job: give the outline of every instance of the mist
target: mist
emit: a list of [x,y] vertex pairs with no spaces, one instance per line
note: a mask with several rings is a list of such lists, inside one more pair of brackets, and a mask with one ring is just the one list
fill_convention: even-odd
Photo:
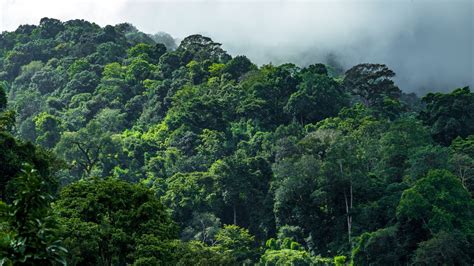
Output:
[[3,0],[0,4],[0,30],[13,30],[20,24],[37,24],[40,18],[47,16],[64,20],[82,18],[102,25],[129,22],[146,33],[167,32],[179,40],[189,35],[199,33],[210,37],[215,41],[220,42],[231,55],[245,55],[259,65],[268,63],[279,64],[289,62],[302,66],[318,62],[327,62],[329,54],[346,69],[356,64],[365,62],[386,64],[397,73],[396,81],[402,90],[423,95],[428,91],[449,91],[455,88],[474,84],[474,55],[473,51],[474,27],[474,1],[468,0],[441,1],[396,0],[364,1],[353,0],[319,1],[291,1],[287,0],[273,1],[148,1],[137,0],[101,1],[78,0],[68,1],[49,0],[43,1]]

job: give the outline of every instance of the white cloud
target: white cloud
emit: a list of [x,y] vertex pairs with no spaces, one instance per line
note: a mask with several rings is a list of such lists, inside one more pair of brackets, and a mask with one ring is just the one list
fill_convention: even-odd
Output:
[[123,8],[127,1],[125,0],[36,0],[0,0],[0,31],[7,30],[13,30],[21,24],[38,24],[40,19],[44,17],[49,17],[63,20],[76,19],[84,19],[93,21],[101,25],[110,24],[114,24],[122,22],[119,13]]

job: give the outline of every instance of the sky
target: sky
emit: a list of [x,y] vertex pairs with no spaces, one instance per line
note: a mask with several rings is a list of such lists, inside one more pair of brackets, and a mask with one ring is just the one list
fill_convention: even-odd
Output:
[[166,32],[179,39],[196,33],[205,35],[220,43],[232,55],[245,55],[258,64],[272,63],[277,64],[290,62],[303,66],[319,62],[326,62],[330,54],[346,69],[359,63],[383,63],[397,73],[396,82],[405,92],[416,92],[421,95],[429,91],[449,91],[455,88],[474,84],[474,0],[300,0],[257,0],[251,1],[221,0],[37,0],[0,0],[0,31],[13,30],[21,24],[38,24],[41,17],[52,17],[64,20],[81,18],[103,25],[129,22],[145,33]]

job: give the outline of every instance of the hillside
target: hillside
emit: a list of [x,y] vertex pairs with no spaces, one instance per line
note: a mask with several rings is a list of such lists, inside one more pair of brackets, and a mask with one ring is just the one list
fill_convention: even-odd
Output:
[[178,46],[169,34],[147,35],[127,23],[104,27],[82,20],[61,21],[44,17],[38,25],[21,25],[16,31],[0,33],[0,259],[0,263],[94,265],[240,265],[245,263],[315,265],[352,263],[356,265],[437,265],[470,265],[474,260],[474,93],[467,87],[454,89],[449,93],[430,93],[421,97],[403,93],[393,80],[395,73],[383,64],[362,63],[344,71],[338,67],[317,63],[303,67],[292,64],[257,66],[244,56],[230,56],[220,44],[202,35],[187,36]]

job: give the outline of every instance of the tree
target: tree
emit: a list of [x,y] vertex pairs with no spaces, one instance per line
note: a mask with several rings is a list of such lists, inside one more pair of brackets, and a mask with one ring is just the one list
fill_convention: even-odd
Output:
[[472,262],[472,241],[471,243],[467,240],[466,235],[458,231],[451,232],[441,231],[428,240],[420,243],[414,255],[413,262],[414,264],[427,265],[438,265],[442,264],[449,265],[466,265]]
[[195,212],[192,217],[191,221],[187,227],[183,229],[182,238],[184,240],[196,240],[210,245],[214,245],[216,241],[215,237],[219,230],[221,226],[220,219],[213,214],[208,212],[201,213]]
[[210,60],[211,62],[215,62],[224,63],[230,60],[232,58],[221,48],[221,44],[213,41],[209,38],[201,35],[192,35],[183,39],[180,44],[177,50],[185,55],[184,51],[190,53],[189,61],[185,60],[185,64],[192,60],[195,60],[199,62],[206,60]]
[[98,64],[103,65],[108,64],[114,62],[120,61],[125,57],[126,53],[125,49],[122,44],[117,43],[110,41],[112,42],[101,43],[103,44],[98,45],[96,55],[92,62]]
[[158,63],[160,57],[166,52],[166,48],[163,44],[159,44],[153,45],[143,43],[139,43],[133,47],[128,50],[127,53],[129,58],[135,58],[139,57],[154,64]]
[[343,84],[347,91],[360,98],[363,104],[369,107],[381,107],[385,98],[397,100],[401,97],[401,91],[394,83],[392,79],[396,74],[386,66],[382,64],[359,64],[346,71]]
[[446,146],[450,145],[453,139],[457,137],[465,138],[474,133],[474,94],[470,91],[469,87],[465,87],[456,89],[450,93],[430,93],[421,99],[425,105],[426,103],[426,110],[420,112],[420,117],[424,124],[430,127],[432,137],[439,143]]
[[71,80],[66,84],[65,90],[71,93],[77,94],[78,93],[89,93],[93,91],[95,89],[99,82],[99,80],[96,73],[89,70],[84,70],[84,71],[77,73],[73,75]]
[[273,250],[267,249],[260,259],[260,263],[263,265],[302,265],[300,266],[307,265],[316,265],[310,254],[306,251],[287,249]]
[[291,116],[284,112],[284,108],[292,94],[297,91],[297,86],[301,78],[297,75],[299,68],[292,64],[285,64],[280,66],[266,65],[261,67],[258,72],[250,72],[241,83],[242,87],[246,92],[246,97],[238,102],[237,113],[245,117],[254,119],[266,126],[270,128],[280,124],[286,123],[291,121]]
[[256,255],[254,249],[255,244],[254,237],[249,234],[248,230],[239,227],[235,225],[226,225],[216,233],[216,242],[219,248],[228,251],[230,255],[234,257],[238,263],[248,263],[254,261]]
[[[462,185],[458,178],[446,170],[433,170],[428,173],[426,177],[417,181],[414,186],[404,191],[397,209],[397,218],[405,234],[402,238],[403,247],[409,252],[414,248],[419,260],[427,262],[451,261],[456,262],[473,260],[472,253],[468,252],[464,254],[462,252],[442,253],[443,247],[448,241],[446,233],[451,234],[460,234],[466,237],[466,241],[462,238],[458,239],[452,244],[459,248],[468,250],[472,249],[473,245],[472,241],[473,215],[474,202],[469,193]],[[432,256],[441,251],[436,260],[428,260],[427,256]],[[433,250],[435,247],[437,251]]]
[[[210,168],[210,173],[216,177],[217,181],[217,190],[220,194],[225,205],[224,213],[226,219],[222,219],[224,223],[230,223],[243,226],[247,224],[254,226],[258,226],[258,218],[265,213],[254,212],[257,210],[262,210],[255,206],[261,206],[268,190],[268,183],[270,176],[270,171],[268,163],[262,158],[258,157],[247,157],[242,150],[238,150],[234,155],[221,160],[216,161]],[[257,228],[251,228],[252,232],[256,232]]]
[[185,226],[192,219],[193,213],[201,211],[202,212],[209,211],[215,205],[216,197],[216,182],[215,177],[207,173],[193,172],[191,173],[178,173],[174,175],[166,180],[167,188],[165,194],[162,199],[171,209],[173,213],[173,216],[177,222],[178,220],[180,225]]
[[182,242],[177,240],[164,242],[156,237],[148,235],[141,238],[138,243],[137,250],[134,254],[135,261],[133,265],[137,266],[160,265],[164,264],[179,265],[197,265],[201,266],[212,265],[235,265],[236,263],[234,258],[228,252],[224,251],[223,253],[214,247],[210,247],[198,241]]
[[50,149],[55,147],[60,138],[61,130],[61,122],[57,117],[52,115],[45,112],[43,112],[34,117],[35,126],[37,134],[37,140],[36,138],[37,143],[41,145],[46,148]]
[[[55,158],[50,154],[34,146],[30,143],[24,143],[15,139],[6,132],[0,132],[0,148],[2,152],[0,156],[0,200],[0,215],[1,219],[0,234],[2,241],[0,255],[0,263],[33,265],[37,264],[46,265],[54,265],[58,263],[64,263],[64,255],[66,251],[62,246],[60,239],[57,233],[57,222],[50,209],[50,203],[57,187],[57,180],[53,173],[52,166],[58,167]],[[0,111],[0,115],[9,117],[12,113]]]
[[452,151],[450,161],[454,168],[454,172],[460,179],[464,187],[474,194],[474,135],[470,135],[465,139],[458,137],[453,140],[451,147]]
[[303,249],[301,245],[297,242],[293,242],[289,239],[270,239],[266,241],[266,249],[264,253],[260,258],[260,264],[267,265],[327,265],[331,263],[331,259],[327,258],[315,257],[311,256],[310,253]]
[[[389,126],[389,128],[382,133],[379,140],[381,161],[378,166],[383,176],[390,182],[396,181],[398,182],[402,180],[405,171],[409,166],[409,159],[417,160],[414,156],[415,153],[419,153],[421,147],[430,145],[432,141],[429,135],[429,131],[424,127],[420,121],[411,117],[396,119]],[[424,167],[424,165],[417,165],[415,161],[411,161],[412,167]]]
[[[324,225],[324,212],[320,212],[320,203],[315,195],[315,189],[318,185],[317,177],[320,170],[320,163],[311,156],[301,156],[301,158],[283,158],[278,163],[274,164],[273,168],[275,179],[272,183],[272,187],[274,191],[274,196],[273,212],[275,216],[277,228],[281,230],[286,226],[295,226],[300,227],[305,238],[314,229]],[[322,235],[317,244],[323,244],[324,240]]]
[[86,59],[81,58],[81,59],[76,60],[68,67],[67,72],[68,75],[70,79],[74,77],[74,75],[81,73],[79,72],[87,71],[91,70],[91,66],[90,62]]
[[451,147],[454,151],[465,154],[471,157],[474,157],[474,135],[470,135],[464,139],[459,137],[455,139],[454,140],[451,145]]
[[[464,189],[459,179],[449,172],[445,170],[431,170],[425,178],[418,180],[413,187],[404,192],[397,210],[397,216],[399,220],[403,219],[421,222],[423,228],[433,234],[445,230],[452,230],[456,229],[463,230],[468,230],[472,224],[472,209],[474,203],[470,197],[469,193]],[[431,206],[430,209],[427,205]]]
[[298,86],[298,91],[292,94],[283,110],[289,113],[298,121],[303,124],[310,123],[314,123],[328,117],[337,115],[342,107],[347,106],[348,102],[345,93],[339,84],[331,78],[326,75],[308,73],[304,73],[302,82]]
[[409,156],[408,163],[410,165],[406,170],[407,175],[409,178],[408,182],[413,182],[427,175],[430,170],[435,169],[441,169],[450,170],[449,159],[449,151],[447,148],[440,146],[424,146],[426,147],[421,147],[413,151],[413,153]]
[[53,176],[53,166],[57,167],[58,164],[52,154],[41,149],[30,143],[19,141],[9,134],[5,132],[0,132],[0,150],[2,151],[0,154],[0,200],[9,203],[13,202],[16,189],[13,180],[22,172],[23,164],[26,163],[30,164],[32,168],[37,169],[35,174],[40,175],[45,183],[48,184],[48,192],[53,194],[57,187],[57,182]]
[[[86,127],[74,132],[67,131],[63,133],[59,142],[55,147],[55,152],[62,158],[69,162],[72,168],[74,174],[78,177],[90,177],[94,170],[108,170],[103,166],[110,154],[106,152],[112,145],[111,132],[107,131],[99,120],[93,120],[86,125]],[[102,169],[98,168],[102,165]]]
[[24,164],[21,174],[16,177],[14,181],[15,187],[14,201],[8,206],[3,205],[0,209],[0,217],[4,218],[7,222],[7,231],[2,227],[0,230],[0,237],[4,240],[9,241],[9,245],[0,250],[1,259],[0,263],[29,265],[54,265],[57,263],[65,264],[65,254],[67,251],[62,245],[57,230],[57,224],[55,219],[50,210],[50,203],[52,199],[50,192],[49,184],[28,164]]
[[472,193],[474,192],[474,187],[473,183],[474,175],[474,158],[462,153],[452,153],[449,163],[454,167],[454,172],[460,179],[463,186]]
[[229,73],[232,77],[233,79],[237,80],[249,71],[256,70],[257,68],[247,57],[243,56],[237,56],[231,60],[224,65],[223,70],[225,73]]
[[64,30],[64,25],[59,20],[45,17],[40,20],[39,28],[38,26],[39,33],[42,38],[51,38],[56,36],[60,31]]
[[65,80],[63,76],[63,72],[54,69],[48,66],[47,66],[42,69],[38,71],[31,77],[30,86],[38,90],[42,94],[52,93],[54,91],[62,88],[65,84]]
[[61,191],[59,199],[55,204],[55,209],[61,217],[62,231],[66,245],[71,251],[67,261],[82,265],[97,265],[98,263],[121,264],[133,262],[131,255],[136,249],[141,238],[151,234],[162,242],[177,238],[177,229],[163,206],[151,191],[141,185],[133,184],[111,178],[103,179],[91,178],[77,182],[66,187]]
[[14,106],[17,117],[19,123],[24,122],[33,116],[43,111],[44,107],[44,100],[39,92],[35,89],[30,88],[30,89],[25,90],[17,93],[14,102]]
[[155,68],[154,65],[153,65],[149,63],[145,60],[140,57],[136,57],[138,58],[134,58],[130,65],[128,66],[127,70],[127,74],[126,78],[131,81],[139,82],[143,82],[146,79],[150,77]]
[[352,260],[354,264],[405,264],[409,263],[420,264],[441,264],[445,263],[462,265],[471,260],[473,255],[470,251],[473,245],[472,240],[473,212],[474,202],[457,177],[446,170],[431,170],[427,175],[417,180],[414,185],[403,192],[396,213],[397,222],[393,225],[370,233],[365,233],[360,236],[352,253]]
[[0,111],[3,111],[7,106],[7,98],[5,89],[3,85],[4,84],[0,84]]
[[399,249],[398,238],[398,229],[395,225],[390,227],[380,229],[374,232],[366,232],[359,236],[352,252],[352,263],[355,265],[368,265],[403,264],[402,257],[403,251]]
[[0,111],[0,131],[11,132],[13,132],[13,130],[15,123],[15,112],[12,110],[8,110],[6,111]]

